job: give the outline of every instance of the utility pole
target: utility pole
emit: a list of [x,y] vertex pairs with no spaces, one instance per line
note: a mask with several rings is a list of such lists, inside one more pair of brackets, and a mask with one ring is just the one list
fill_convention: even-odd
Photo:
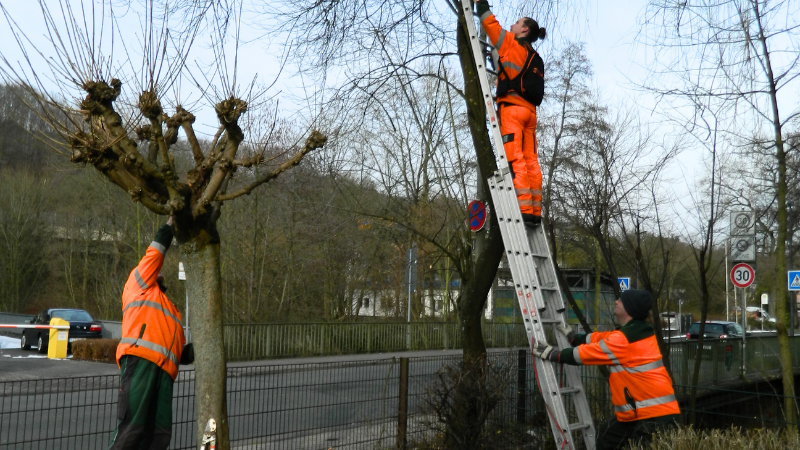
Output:
[[412,292],[415,291],[417,276],[416,272],[417,258],[417,249],[413,243],[407,252],[407,278],[406,276],[407,284],[407,349],[411,350],[411,332],[410,327]]

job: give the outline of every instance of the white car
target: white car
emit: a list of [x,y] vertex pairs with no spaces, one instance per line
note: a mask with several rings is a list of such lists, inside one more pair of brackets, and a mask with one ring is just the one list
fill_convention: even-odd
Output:
[[765,311],[759,307],[745,307],[748,314],[748,317],[753,319],[757,321],[761,321],[766,320],[767,322],[774,323],[776,322],[776,319],[772,317]]

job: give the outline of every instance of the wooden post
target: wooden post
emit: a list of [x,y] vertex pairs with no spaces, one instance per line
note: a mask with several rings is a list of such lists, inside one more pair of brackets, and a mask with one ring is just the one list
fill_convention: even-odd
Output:
[[407,450],[407,433],[408,411],[408,366],[409,362],[408,358],[404,357],[400,359],[399,388],[398,411],[397,438],[396,445],[396,450]]

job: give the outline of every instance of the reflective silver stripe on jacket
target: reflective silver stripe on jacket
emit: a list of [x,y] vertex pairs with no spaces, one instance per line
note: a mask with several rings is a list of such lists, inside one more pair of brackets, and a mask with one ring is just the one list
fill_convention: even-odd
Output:
[[148,285],[143,279],[138,270],[138,268],[137,267],[134,271],[134,275],[137,282],[141,289],[146,289],[149,287]]
[[611,361],[613,365],[617,365],[617,366],[621,365],[621,364],[615,355],[608,347],[605,341],[606,340],[603,340],[599,342],[599,346],[600,348],[606,355]]
[[505,68],[510,68],[515,70],[518,72],[520,72],[522,68],[512,62],[508,61],[502,63],[502,67]]
[[591,334],[593,333],[588,333],[586,336],[585,340],[585,344],[591,344]]
[[[659,397],[654,398],[635,402],[637,410],[643,408],[660,405],[672,402],[677,400],[675,394],[670,394],[670,395]],[[625,412],[633,410],[633,406],[629,404],[619,406],[615,405],[614,408],[615,412]]]
[[160,252],[163,256],[164,255],[166,251],[166,247],[156,241],[152,241],[149,246],[155,249]]
[[129,308],[133,308],[140,307],[144,306],[156,309],[163,313],[165,315],[173,320],[182,328],[181,321],[168,310],[161,305],[157,302],[148,300],[131,301],[123,310],[123,315]]
[[495,45],[496,50],[497,49],[501,48],[503,42],[506,35],[506,31],[505,30],[501,30],[498,40]]
[[623,369],[629,373],[643,373],[655,369],[659,368],[664,366],[663,360],[659,359],[659,360],[641,365],[637,366],[629,367],[625,366]]
[[482,22],[487,18],[492,15],[492,12],[490,11],[488,11],[486,12],[480,16],[480,21]]
[[577,364],[582,364],[582,362],[579,353],[579,347],[574,347],[572,353],[573,353],[573,357],[575,360]]
[[134,344],[139,346],[156,352],[166,357],[171,361],[177,366],[180,364],[176,356],[169,350],[162,346],[152,342],[143,339],[131,338],[122,338],[119,343],[135,345]]

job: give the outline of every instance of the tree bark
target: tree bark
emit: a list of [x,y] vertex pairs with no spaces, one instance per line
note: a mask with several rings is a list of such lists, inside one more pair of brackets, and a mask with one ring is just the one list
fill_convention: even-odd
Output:
[[[466,280],[457,304],[459,325],[461,332],[465,359],[483,358],[486,350],[481,331],[481,319],[486,300],[496,274],[504,249],[498,223],[494,214],[490,214],[490,225],[476,235],[476,252],[470,275]],[[497,170],[488,128],[486,124],[486,110],[483,102],[479,80],[466,30],[466,24],[463,13],[459,13],[457,36],[458,53],[464,80],[464,91],[467,108],[468,123],[476,154],[479,171],[479,181],[485,194],[489,192],[486,174],[490,174]],[[490,210],[494,210],[492,199],[488,195],[483,200],[488,203]]]
[[203,432],[208,419],[213,418],[217,424],[217,450],[229,450],[228,427],[226,401],[226,360],[223,339],[223,321],[221,301],[220,244],[216,229],[201,229],[194,232],[183,241],[178,233],[181,252],[186,269],[186,285],[191,305],[190,310],[192,315],[191,322],[195,354],[195,395],[196,431],[197,443],[201,441]]

